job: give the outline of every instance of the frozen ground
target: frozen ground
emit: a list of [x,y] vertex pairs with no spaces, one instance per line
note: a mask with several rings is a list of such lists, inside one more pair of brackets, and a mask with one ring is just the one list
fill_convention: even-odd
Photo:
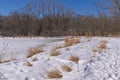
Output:
[[[0,62],[1,60],[0,69],[0,80],[120,80],[120,38],[96,37],[90,37],[86,38],[86,37],[79,37],[80,43],[72,45],[73,46],[64,47],[64,38],[30,38],[14,38],[16,39],[11,38],[7,37],[9,38],[0,38]],[[27,53],[28,55],[28,50],[32,47],[36,47],[38,46],[43,48],[43,52],[36,54],[29,58],[26,58]],[[49,78],[46,73],[54,69],[58,69],[61,73],[59,73],[63,76],[60,78]],[[60,55],[54,56],[50,56],[51,51],[54,49],[56,49],[56,47],[60,47],[56,50],[59,51]],[[69,60],[69,57],[72,55],[77,56],[79,60],[78,63]],[[68,72],[66,72],[62,69],[62,65],[65,64],[69,66],[72,70]],[[100,47],[100,46],[102,42],[104,43],[105,47]],[[36,59],[35,61],[32,59]]]

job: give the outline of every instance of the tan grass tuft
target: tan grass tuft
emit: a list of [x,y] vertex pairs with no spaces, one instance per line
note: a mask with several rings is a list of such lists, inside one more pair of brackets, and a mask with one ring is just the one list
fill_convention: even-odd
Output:
[[67,66],[69,65],[64,64],[63,66],[62,64],[62,70],[66,72],[70,72],[72,70],[71,67]]
[[32,67],[34,65],[32,64],[31,63],[27,61],[26,64],[27,66]]
[[66,48],[67,51],[71,49],[70,48]]
[[86,38],[87,38],[91,37],[91,33],[90,32],[86,32],[85,34]]
[[89,43],[91,41],[92,37],[88,37],[87,40]]
[[98,52],[98,50],[96,49],[92,49],[92,52]]
[[110,36],[112,37],[114,37],[112,38],[119,36],[115,33],[114,33]]
[[101,43],[108,43],[106,40],[102,40]]
[[78,63],[79,59],[79,58],[73,55],[72,54],[69,58],[69,60],[74,62],[77,63]]
[[78,38],[70,37],[66,37],[64,40],[65,43],[64,44],[65,47],[72,46],[74,44],[80,43],[80,40]]
[[57,49],[53,49],[50,53],[50,56],[56,56],[60,55],[60,53]]
[[57,69],[47,72],[48,79],[49,78],[62,78],[61,72]]
[[8,60],[4,60],[2,61],[1,59],[0,63],[5,63],[17,60],[16,58],[13,58]]
[[28,51],[27,59],[28,58],[29,58],[36,54],[41,53],[39,52],[43,52],[43,49],[39,47],[33,47],[35,48],[30,48]]
[[103,41],[103,39],[100,43],[100,46],[98,46],[98,49],[102,49],[100,50],[106,49],[106,45],[107,41]]

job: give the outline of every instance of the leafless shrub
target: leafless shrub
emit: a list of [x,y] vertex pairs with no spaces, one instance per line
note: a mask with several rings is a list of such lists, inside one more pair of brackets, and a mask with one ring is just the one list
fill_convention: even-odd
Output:
[[92,35],[91,34],[90,32],[86,32],[85,34],[86,38],[88,38]]

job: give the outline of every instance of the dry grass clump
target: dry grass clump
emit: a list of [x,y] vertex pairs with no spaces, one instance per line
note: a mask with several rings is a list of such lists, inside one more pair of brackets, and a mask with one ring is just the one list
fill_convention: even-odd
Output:
[[56,56],[60,55],[60,53],[57,49],[53,49],[50,53],[50,56]]
[[99,52],[100,50],[94,48],[93,47],[92,52],[94,52],[92,56],[92,57],[96,57],[96,52]]
[[118,35],[114,33],[110,36],[112,37],[113,37],[113,38],[118,36]]
[[86,38],[90,37],[89,33],[86,32],[85,34]]
[[43,49],[40,47],[33,47],[35,48],[30,48],[28,51],[27,59],[28,58],[29,58],[36,54],[41,53],[39,52],[43,52]]
[[102,49],[100,50],[106,49],[106,45],[107,41],[103,40],[100,42],[100,46],[98,46],[98,49]]
[[89,43],[91,41],[92,37],[88,37],[87,40]]
[[104,40],[102,40],[101,43],[108,43],[108,41]]
[[67,51],[71,49],[70,48],[66,48]]
[[79,59],[79,58],[73,55],[72,54],[69,58],[69,60],[74,62],[77,63],[78,63]]
[[61,72],[57,69],[47,72],[48,79],[49,78],[62,78]]
[[69,65],[64,64],[63,66],[62,64],[62,70],[66,72],[70,72],[72,70],[71,67],[67,66]]
[[78,38],[72,37],[66,37],[64,40],[65,43],[64,44],[65,47],[72,46],[74,44],[80,43],[80,40]]
[[103,49],[106,49],[106,45],[102,43],[103,44],[99,44],[101,45],[97,48]]
[[17,60],[16,58],[11,58],[13,59],[5,60],[0,60],[0,63],[5,63]]
[[92,49],[92,52],[98,52],[98,50],[96,49]]
[[26,63],[27,66],[32,67],[34,65],[32,64],[31,64],[28,60]]

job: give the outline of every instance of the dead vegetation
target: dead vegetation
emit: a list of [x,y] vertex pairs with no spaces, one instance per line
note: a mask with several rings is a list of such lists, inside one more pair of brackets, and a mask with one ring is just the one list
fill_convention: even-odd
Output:
[[89,43],[91,41],[92,37],[88,37],[87,40]]
[[65,64],[62,65],[62,70],[66,72],[70,72],[72,69],[72,68]]
[[91,35],[91,33],[87,32],[85,34],[86,38],[89,38]]
[[98,50],[96,49],[92,49],[92,52],[98,52]]
[[36,54],[41,53],[39,52],[44,52],[43,48],[38,46],[39,47],[33,47],[28,50],[27,58],[29,58]]
[[77,63],[78,63],[79,59],[79,58],[73,55],[72,54],[69,58],[69,60],[74,62]]
[[0,63],[5,63],[10,62],[18,59],[14,58],[11,58],[13,59],[5,60],[0,60]]
[[34,65],[32,64],[28,61],[26,61],[26,66],[32,67]]
[[62,78],[61,72],[57,69],[53,69],[55,70],[52,70],[48,72],[47,73],[48,78]]
[[102,50],[106,49],[106,45],[107,41],[103,40],[100,42],[100,44],[97,48],[101,50]]
[[101,43],[107,43],[109,42],[105,40],[101,40]]
[[70,48],[66,48],[67,51],[71,49]]
[[50,56],[57,56],[61,54],[59,51],[59,49],[63,48],[63,46],[59,45],[55,45],[51,51],[50,52]]
[[52,51],[51,49],[50,56],[56,56],[60,55],[60,54],[59,50],[55,49],[53,49]]
[[64,45],[65,47],[72,46],[74,44],[80,43],[80,42],[79,38],[75,37],[66,37],[64,40]]

